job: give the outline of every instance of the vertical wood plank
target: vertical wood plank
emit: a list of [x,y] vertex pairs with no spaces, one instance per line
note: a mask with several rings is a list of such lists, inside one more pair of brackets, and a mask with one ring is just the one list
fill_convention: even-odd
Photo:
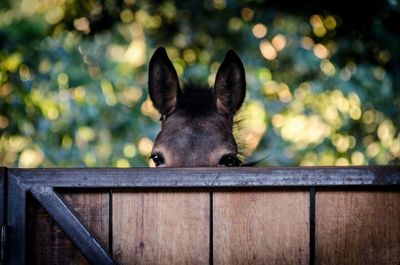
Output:
[[91,233],[96,236],[96,237],[107,250],[108,244],[109,222],[109,194],[105,192],[92,192],[90,193],[63,193],[62,196],[65,201],[73,208],[82,222],[84,224],[88,227]]
[[[28,213],[28,256],[30,264],[58,264],[77,264],[84,265],[89,264],[79,251],[60,228],[40,205],[36,200],[30,198]],[[92,193],[66,193],[62,194],[63,199],[72,207],[82,221],[89,229],[100,241],[104,246],[108,246],[108,213],[109,209],[108,200],[108,193],[100,192]]]
[[278,192],[272,191],[270,192],[222,192],[214,193],[213,219],[214,227],[214,243],[214,264],[291,264],[308,264],[309,258],[309,192]]
[[[105,249],[108,249],[109,231],[109,194],[105,192],[92,192],[90,193],[64,193],[63,198],[74,210],[84,225],[86,225],[89,230],[99,241]],[[70,265],[83,265],[89,264],[87,261],[78,250],[73,257]]]
[[209,228],[210,218],[209,193],[201,192],[165,192],[137,193],[113,192],[113,252],[116,259],[122,264],[209,264]]
[[316,203],[316,264],[372,264],[380,265],[391,264],[396,265],[400,264],[400,192],[360,192],[321,191],[317,192]]

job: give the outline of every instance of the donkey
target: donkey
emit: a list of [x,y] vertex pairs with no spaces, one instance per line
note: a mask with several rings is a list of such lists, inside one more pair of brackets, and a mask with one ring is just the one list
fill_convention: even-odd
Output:
[[156,108],[161,115],[161,130],[157,136],[150,157],[157,167],[203,167],[226,166],[238,166],[242,163],[238,157],[238,148],[232,132],[234,115],[240,108],[244,100],[246,91],[246,84],[244,67],[238,55],[232,50],[228,51],[218,70],[213,88],[203,85],[198,85],[191,83],[184,84],[181,90],[177,74],[164,48],[160,47],[155,52],[150,60],[148,85],[150,98]]

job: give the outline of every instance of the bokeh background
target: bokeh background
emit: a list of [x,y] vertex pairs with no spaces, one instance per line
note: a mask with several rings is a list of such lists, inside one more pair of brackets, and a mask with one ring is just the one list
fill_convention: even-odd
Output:
[[398,0],[356,1],[279,0],[251,1],[210,0],[206,1],[78,0],[1,0],[0,6],[0,165],[10,167],[125,167],[148,166],[150,151],[159,128],[158,115],[148,98],[147,75],[149,57],[159,45],[165,47],[181,79],[213,84],[216,71],[227,50],[233,48],[238,52],[245,65],[248,87],[247,100],[237,119],[242,121],[235,128],[244,158],[248,160],[266,157],[260,165],[353,165],[398,164],[400,160],[400,5]]

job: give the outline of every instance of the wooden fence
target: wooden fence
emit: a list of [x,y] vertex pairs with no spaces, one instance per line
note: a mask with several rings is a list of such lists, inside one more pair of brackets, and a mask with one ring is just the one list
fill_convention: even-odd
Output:
[[1,251],[2,264],[274,264],[400,264],[400,166],[382,166],[376,167],[245,168],[150,169],[146,168],[116,169],[0,169],[0,214],[2,246]]

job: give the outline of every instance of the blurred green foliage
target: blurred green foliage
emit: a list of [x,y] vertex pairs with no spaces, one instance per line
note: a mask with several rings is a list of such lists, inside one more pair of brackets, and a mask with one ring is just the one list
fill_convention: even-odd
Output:
[[236,133],[244,156],[268,157],[263,163],[267,165],[333,165],[398,164],[400,160],[400,59],[398,45],[400,41],[400,6],[397,0],[383,0],[372,3],[335,1],[329,5],[314,1],[240,1],[218,0],[209,1],[73,0],[9,0],[0,2],[0,165],[10,167],[147,166],[153,139],[159,129],[158,116],[147,97],[147,61],[157,46],[165,46],[181,79],[213,83],[216,71],[226,51],[232,47],[239,53],[245,65],[248,85],[247,101],[238,118],[240,122]]

